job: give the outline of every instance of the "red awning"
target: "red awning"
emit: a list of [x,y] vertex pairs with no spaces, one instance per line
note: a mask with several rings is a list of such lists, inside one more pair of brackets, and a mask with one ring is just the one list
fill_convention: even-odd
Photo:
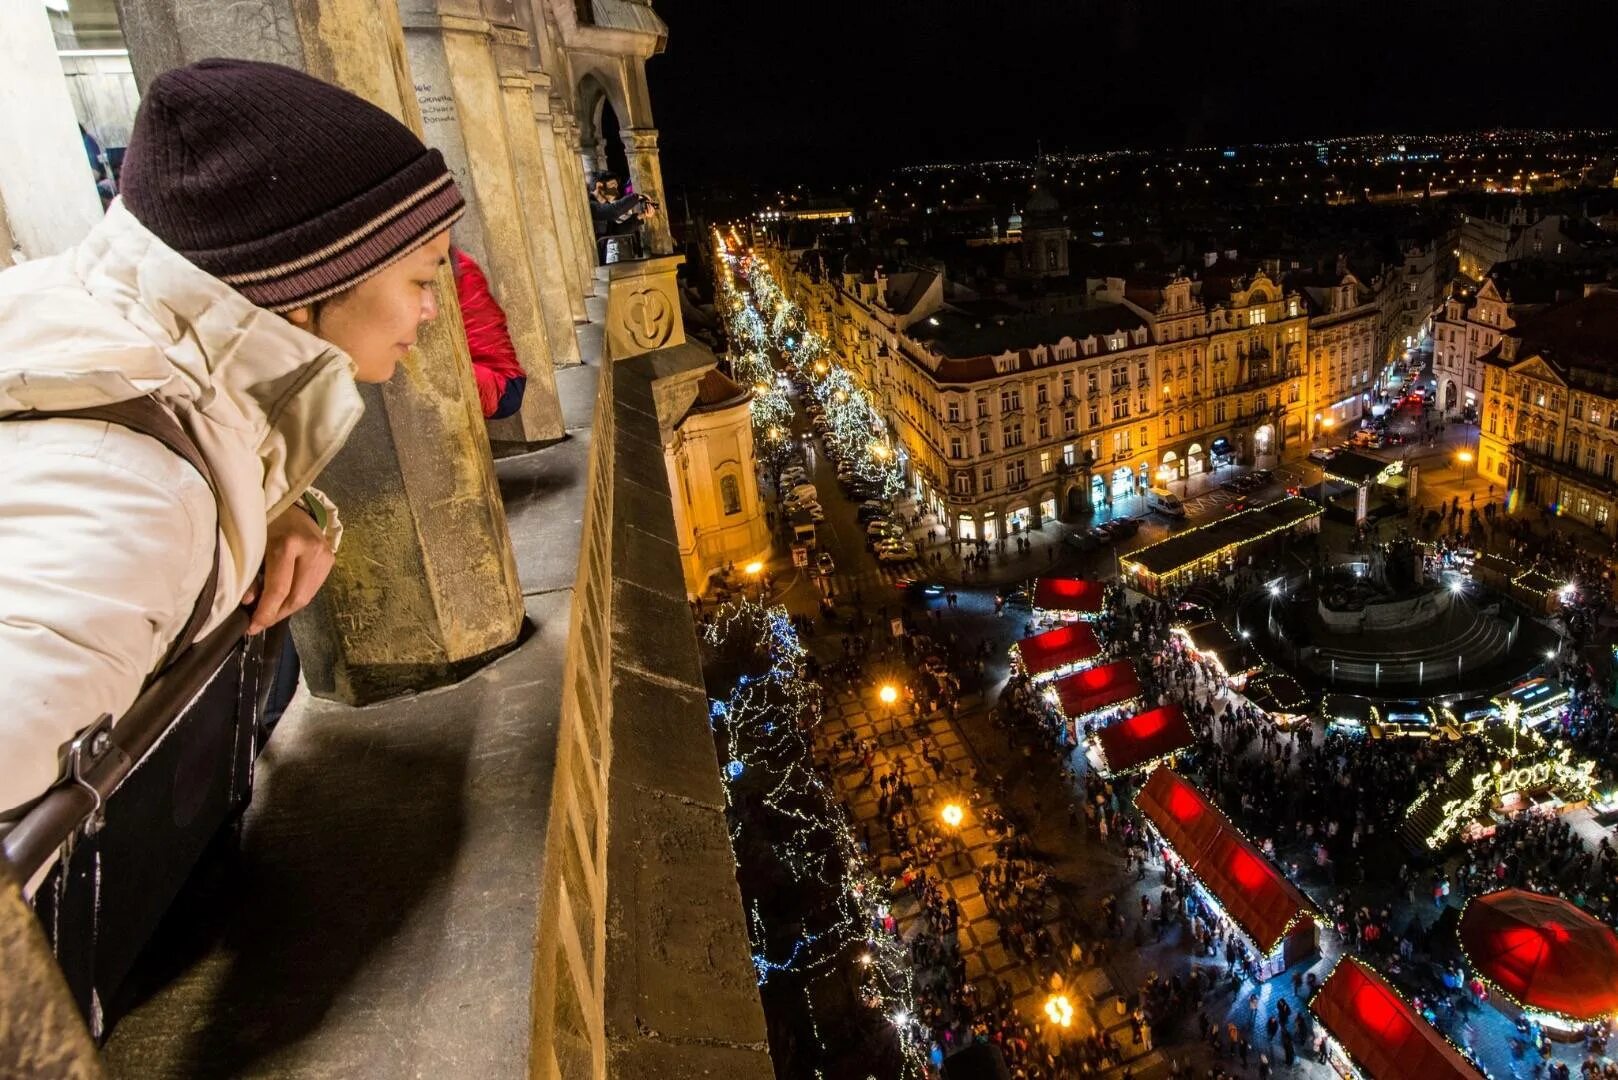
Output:
[[1466,905],[1457,932],[1468,961],[1490,982],[1526,1008],[1558,1014],[1581,1022],[1618,1013],[1618,938],[1613,929],[1566,900],[1518,889],[1507,889],[1473,899]]
[[1343,958],[1309,1003],[1312,1011],[1356,1065],[1370,1080],[1405,1080],[1417,1076],[1423,1080],[1478,1079],[1481,1074],[1379,976],[1367,966],[1352,956]]
[[1015,644],[1025,670],[1034,677],[1094,658],[1100,654],[1101,647],[1094,633],[1086,624],[1064,624],[1053,629],[1022,640]]
[[1138,714],[1122,722],[1102,729],[1097,736],[1106,770],[1113,773],[1126,772],[1188,747],[1195,741],[1184,710],[1180,705],[1168,705]]
[[1064,715],[1071,719],[1077,719],[1089,713],[1123,703],[1140,695],[1141,687],[1134,667],[1131,661],[1118,661],[1107,665],[1091,668],[1057,680],[1053,685]]
[[1032,602],[1035,609],[1054,611],[1073,611],[1085,615],[1100,614],[1106,587],[1097,581],[1060,577],[1041,577],[1037,579]]
[[1191,784],[1169,768],[1155,769],[1135,797],[1137,805],[1172,848],[1247,935],[1262,955],[1269,956],[1298,919],[1311,917],[1314,910],[1308,899]]

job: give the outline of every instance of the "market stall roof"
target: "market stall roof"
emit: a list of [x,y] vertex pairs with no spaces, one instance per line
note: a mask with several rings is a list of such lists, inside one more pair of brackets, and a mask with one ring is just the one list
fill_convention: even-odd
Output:
[[1262,659],[1252,647],[1241,641],[1222,623],[1215,619],[1188,626],[1175,628],[1183,633],[1193,648],[1200,654],[1214,657],[1227,676],[1233,676],[1257,670],[1262,666]]
[[1459,942],[1470,963],[1484,978],[1526,1008],[1560,1015],[1581,1022],[1618,1013],[1618,938],[1613,929],[1564,899],[1518,889],[1508,889],[1471,899],[1464,910],[1458,925]]
[[1065,716],[1075,718],[1128,701],[1140,695],[1141,687],[1134,665],[1129,661],[1118,661],[1113,663],[1088,669],[1057,680],[1052,684]]
[[1190,783],[1167,767],[1155,769],[1135,797],[1136,804],[1183,861],[1263,954],[1270,955],[1299,918],[1312,918],[1315,910],[1307,898]]
[[1189,747],[1195,740],[1182,706],[1170,705],[1142,712],[1120,723],[1111,725],[1098,732],[1097,737],[1105,767],[1112,774],[1127,772]]
[[1434,1028],[1368,966],[1349,955],[1336,966],[1310,1002],[1310,1008],[1359,1069],[1371,1080],[1388,1080],[1466,1078],[1477,1080],[1481,1074]]
[[1350,450],[1345,450],[1335,455],[1323,468],[1325,476],[1350,484],[1357,485],[1374,482],[1387,470],[1395,464]]
[[1292,528],[1324,513],[1321,506],[1312,500],[1301,496],[1289,496],[1268,504],[1232,514],[1202,526],[1186,530],[1122,557],[1123,564],[1133,564],[1154,575],[1160,575],[1200,561],[1228,548],[1255,541],[1282,530]]
[[1014,644],[1026,671],[1033,677],[1098,656],[1102,650],[1100,644],[1091,628],[1083,624],[1064,624],[1048,631],[1020,640]]
[[1270,672],[1255,677],[1248,682],[1243,692],[1254,705],[1266,713],[1297,714],[1308,711],[1310,698],[1299,683],[1290,676],[1280,673]]
[[1100,614],[1106,588],[1101,582],[1074,578],[1058,577],[1039,577],[1036,582],[1033,599],[1033,608],[1044,610],[1074,611],[1084,614]]
[[1376,721],[1380,715],[1375,703],[1369,697],[1338,693],[1328,693],[1323,696],[1321,712],[1328,722],[1351,723],[1364,727]]

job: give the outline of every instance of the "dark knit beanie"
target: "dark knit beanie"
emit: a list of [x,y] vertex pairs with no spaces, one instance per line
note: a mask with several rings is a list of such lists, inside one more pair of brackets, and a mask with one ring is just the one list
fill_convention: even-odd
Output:
[[123,164],[121,188],[124,205],[143,225],[200,269],[234,287],[258,306],[280,313],[332,296],[387,267],[454,222],[466,208],[439,151],[428,149],[402,122],[354,94],[282,65],[231,59],[208,59],[163,73],[153,80],[139,106]]

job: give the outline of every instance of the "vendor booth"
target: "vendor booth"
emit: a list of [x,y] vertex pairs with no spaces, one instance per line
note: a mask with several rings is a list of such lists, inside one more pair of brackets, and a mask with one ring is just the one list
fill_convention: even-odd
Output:
[[1106,711],[1125,709],[1138,700],[1142,690],[1134,664],[1129,661],[1119,661],[1089,669],[1061,678],[1047,687],[1047,693],[1073,727]]
[[1040,577],[1036,581],[1032,602],[1034,619],[1064,622],[1093,621],[1102,614],[1106,587],[1101,582],[1067,577]]
[[1192,746],[1195,740],[1183,708],[1179,705],[1170,705],[1143,712],[1098,731],[1093,740],[1093,752],[1096,764],[1104,776],[1112,776],[1143,769]]
[[1494,1002],[1509,1013],[1522,1012],[1554,1038],[1569,1040],[1577,1037],[1582,1025],[1618,1014],[1618,938],[1613,929],[1563,898],[1516,889],[1507,889],[1470,899],[1462,913],[1457,931],[1463,953],[1474,972],[1497,993]]
[[1183,865],[1196,883],[1203,900],[1213,910],[1225,916],[1255,959],[1255,977],[1265,981],[1318,951],[1318,931],[1311,902],[1189,782],[1167,767],[1158,767],[1134,798],[1149,826],[1165,845],[1165,857]]
[[1328,693],[1323,696],[1320,713],[1328,730],[1345,734],[1364,735],[1371,726],[1380,722],[1381,714],[1374,701],[1364,696],[1338,693]]
[[1209,663],[1238,690],[1242,689],[1250,676],[1262,670],[1263,662],[1256,650],[1238,638],[1222,622],[1211,620],[1190,625],[1172,627],[1172,633],[1184,642],[1193,655]]
[[1201,579],[1229,574],[1237,565],[1246,563],[1269,542],[1278,541],[1293,533],[1318,529],[1322,508],[1309,498],[1293,496],[1222,517],[1204,525],[1186,529],[1120,558],[1120,576],[1126,585],[1155,596],[1174,588],[1189,585]]
[[1253,705],[1262,711],[1282,730],[1288,730],[1309,719],[1312,709],[1311,697],[1296,680],[1285,674],[1270,672],[1250,677],[1243,692]]
[[1572,697],[1571,692],[1557,681],[1543,677],[1530,679],[1515,685],[1494,699],[1502,716],[1515,717],[1517,722],[1528,728],[1536,728],[1560,720]]
[[1326,1030],[1334,1066],[1343,1074],[1368,1080],[1480,1080],[1482,1074],[1440,1033],[1371,968],[1353,956],[1346,956],[1337,964],[1308,1005]]
[[1034,682],[1044,682],[1091,666],[1101,656],[1101,645],[1088,625],[1073,623],[1063,625],[1014,643],[1011,648],[1012,670],[1024,673]]

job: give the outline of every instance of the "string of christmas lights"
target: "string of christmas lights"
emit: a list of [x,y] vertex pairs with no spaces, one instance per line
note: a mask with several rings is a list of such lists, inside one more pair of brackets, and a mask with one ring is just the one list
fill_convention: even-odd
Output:
[[[804,673],[805,653],[787,610],[743,600],[723,606],[702,631],[718,670],[736,670],[730,693],[710,701],[710,718],[724,763],[720,771],[730,815],[733,851],[755,853],[801,889],[830,889],[833,898],[812,908],[813,922],[797,922],[790,928],[771,925],[756,898],[749,903],[748,916],[753,961],[760,986],[780,976],[796,976],[808,1000],[810,976],[844,964],[852,967],[862,1003],[891,1021],[897,1033],[904,1079],[925,1077],[928,1033],[916,1018],[914,979],[908,944],[883,927],[889,916],[888,885],[862,855],[839,797],[816,770],[808,732],[820,718],[824,690]],[[750,863],[751,874],[763,872]]]
[[[787,298],[763,258],[735,255],[720,237],[716,281],[731,340],[742,348],[734,367],[739,379],[754,386],[754,444],[765,448],[761,456],[771,460],[778,452],[783,460],[789,455],[791,402],[777,383],[769,355],[777,352],[810,387],[829,428],[824,437],[840,461],[849,462],[855,478],[874,487],[882,498],[895,498],[904,491],[904,451],[893,443],[877,408],[849,370],[832,360],[825,340],[808,330],[802,309]],[[738,288],[732,264],[740,265],[747,289]]]

